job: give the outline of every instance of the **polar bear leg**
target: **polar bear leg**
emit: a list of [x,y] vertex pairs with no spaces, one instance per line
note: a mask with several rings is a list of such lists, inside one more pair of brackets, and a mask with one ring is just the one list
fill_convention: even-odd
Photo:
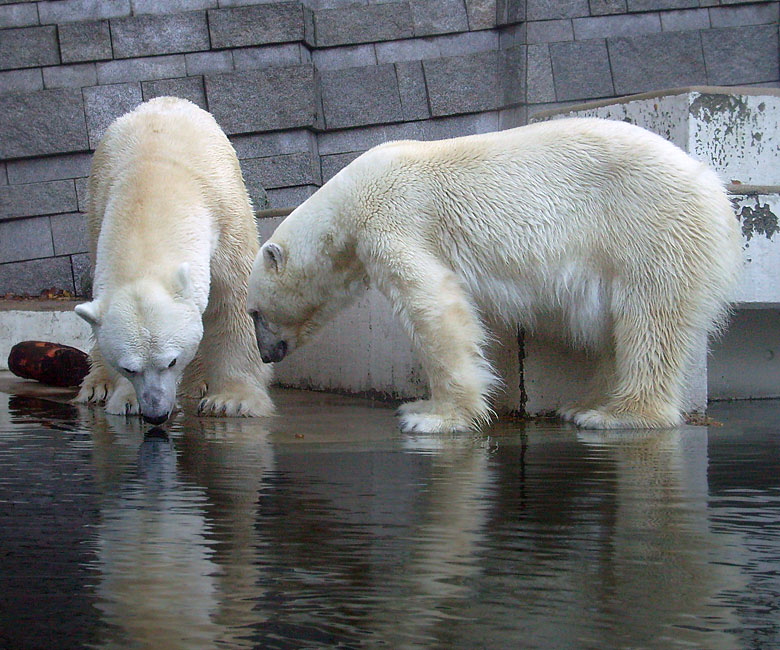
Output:
[[106,403],[106,412],[121,415],[137,414],[140,412],[134,388],[130,382],[105,363],[97,346],[94,346],[90,352],[90,371],[82,382],[79,392],[73,401],[77,403]]
[[220,304],[210,305],[204,316],[204,334],[197,356],[191,363],[193,370],[183,382],[187,395],[200,398],[198,409],[200,415],[234,417],[238,416],[259,417],[272,415],[274,408],[267,390],[272,371],[270,366],[262,363],[255,340],[251,318],[242,308],[246,301],[245,297],[225,295]]
[[690,356],[691,345],[698,339],[694,328],[687,324],[686,314],[675,305],[649,312],[647,305],[651,299],[638,290],[621,305],[620,314],[614,315],[614,384],[608,391],[603,403],[575,412],[572,419],[579,427],[599,429],[638,428],[668,428],[678,426],[682,423],[682,379],[684,367]]
[[454,274],[434,260],[408,260],[402,271],[385,279],[380,285],[399,316],[421,358],[422,365],[428,376],[431,396],[429,400],[422,400],[402,405],[399,409],[400,427],[404,432],[435,433],[468,430],[489,420],[491,412],[487,397],[497,379],[483,353],[485,334],[475,310]]

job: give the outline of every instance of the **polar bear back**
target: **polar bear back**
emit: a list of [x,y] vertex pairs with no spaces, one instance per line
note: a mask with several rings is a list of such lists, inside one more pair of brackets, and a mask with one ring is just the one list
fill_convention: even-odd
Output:
[[[338,223],[339,228],[354,231],[362,261],[379,285],[388,261],[374,259],[388,240],[443,261],[459,275],[481,306],[532,325],[533,314],[564,310],[565,328],[592,339],[590,331],[602,331],[609,301],[627,287],[661,295],[670,293],[695,303],[703,319],[717,320],[729,298],[740,266],[740,240],[736,220],[720,180],[714,172],[659,136],[624,122],[577,118],[540,123],[505,131],[431,142],[401,141],[379,145],[352,162],[299,209],[301,224],[294,213],[273,237],[292,241],[313,228],[313,210],[324,224]],[[698,295],[681,296],[688,290]]]
[[[173,269],[182,260],[177,257],[178,252],[212,256],[212,281],[226,275],[226,281],[247,276],[258,247],[254,216],[232,145],[211,115],[187,100],[162,96],[145,103],[111,124],[95,152],[89,184],[88,223],[92,261],[100,261],[99,245],[114,257],[116,251],[124,251],[129,274],[137,273],[138,257],[163,261]],[[105,219],[107,212],[121,210],[126,213],[120,218]],[[203,242],[203,230],[213,227],[214,234],[210,241]],[[95,283],[111,283],[113,279],[102,277],[97,267]],[[122,264],[112,263],[110,272],[121,277]],[[181,243],[176,251],[168,244],[173,241]],[[198,254],[195,247],[206,248]]]

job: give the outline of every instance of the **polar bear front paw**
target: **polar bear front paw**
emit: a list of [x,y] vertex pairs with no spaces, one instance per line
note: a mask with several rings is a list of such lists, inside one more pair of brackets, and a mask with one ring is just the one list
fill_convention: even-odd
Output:
[[646,429],[673,428],[679,426],[682,422],[681,414],[670,408],[656,414],[641,414],[621,412],[615,412],[605,409],[594,409],[578,412],[573,418],[574,423],[581,428],[602,430],[609,429]]
[[140,409],[135,391],[131,383],[122,383],[119,384],[115,390],[110,395],[105,407],[106,412],[110,414],[121,415],[135,415],[140,414]]
[[217,417],[263,417],[271,415],[274,410],[273,404],[265,391],[258,389],[253,390],[248,389],[211,393],[199,401],[198,415]]
[[98,368],[90,371],[83,380],[79,391],[73,401],[77,403],[102,403],[107,399],[113,389],[113,382],[105,371]]
[[415,401],[407,402],[399,406],[396,413],[400,416],[415,414],[422,414],[431,412],[433,406],[430,400],[421,399]]

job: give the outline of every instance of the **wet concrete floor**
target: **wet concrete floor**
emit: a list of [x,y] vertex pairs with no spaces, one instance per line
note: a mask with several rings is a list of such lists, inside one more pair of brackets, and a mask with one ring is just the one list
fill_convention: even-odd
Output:
[[722,424],[663,431],[585,432],[554,421],[521,422],[507,419],[476,435],[406,436],[397,430],[392,408],[368,400],[277,389],[278,416],[267,420],[195,418],[180,413],[164,433],[152,432],[136,418],[106,416],[101,409],[68,405],[69,392],[46,388],[0,373],[0,648],[679,648],[780,648],[780,401],[715,404],[709,413]]

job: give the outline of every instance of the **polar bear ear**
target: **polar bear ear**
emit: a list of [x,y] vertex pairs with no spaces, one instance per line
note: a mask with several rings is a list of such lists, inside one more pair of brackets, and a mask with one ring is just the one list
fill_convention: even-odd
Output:
[[177,268],[174,279],[175,293],[182,298],[186,299],[191,297],[192,293],[190,270],[190,266],[187,262],[183,263]]
[[96,300],[90,302],[77,305],[74,309],[76,314],[92,326],[98,326],[101,320],[100,315],[100,307],[98,301]]
[[268,242],[262,246],[262,252],[265,269],[270,271],[279,272],[282,270],[285,262],[285,255],[283,250],[277,243]]

